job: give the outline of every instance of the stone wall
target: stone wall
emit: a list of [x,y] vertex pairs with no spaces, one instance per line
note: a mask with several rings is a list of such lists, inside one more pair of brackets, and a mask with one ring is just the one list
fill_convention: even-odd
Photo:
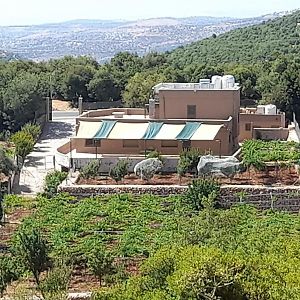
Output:
[[[280,211],[299,212],[300,210],[300,187],[293,186],[279,187],[253,186],[225,185],[221,187],[221,194],[218,201],[221,207],[228,208],[231,206],[240,202],[251,204],[260,209],[268,209],[273,208]],[[187,186],[183,186],[175,185],[171,186],[155,185],[106,185],[68,185],[64,183],[59,187],[59,191],[66,192],[78,197],[86,197],[100,195],[131,193],[136,195],[149,194],[164,196],[183,194],[187,190]]]

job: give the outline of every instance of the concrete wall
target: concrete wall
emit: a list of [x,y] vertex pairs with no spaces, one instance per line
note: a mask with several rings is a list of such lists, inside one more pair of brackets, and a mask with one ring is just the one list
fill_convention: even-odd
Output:
[[95,110],[100,109],[115,108],[122,107],[122,103],[120,99],[119,101],[111,101],[103,102],[105,101],[91,102],[83,102],[82,104],[83,110]]
[[[272,115],[252,114],[247,114],[241,113],[239,117],[239,124],[240,130],[239,141],[243,141],[243,140],[255,138],[253,132],[254,128],[276,128],[285,127],[285,115],[283,114]],[[247,129],[246,127],[250,128],[250,130],[245,130]]]
[[[105,157],[101,157],[101,164],[100,171],[103,173],[109,173],[110,169],[121,159],[125,159],[129,161],[129,172],[133,173],[134,166],[141,161],[145,159],[145,157],[143,156],[136,157],[132,156],[129,157],[125,156],[103,156]],[[169,173],[177,171],[176,170],[176,166],[177,168],[179,157],[177,156],[173,156],[175,157],[163,157],[164,166],[161,170],[161,172]],[[88,163],[94,159],[92,158],[75,158],[74,157],[73,162],[75,169],[80,169],[86,165]]]
[[238,146],[239,127],[238,120],[240,105],[240,89],[236,90],[160,90],[158,94],[159,100],[159,119],[174,119],[178,118],[187,119],[187,105],[196,105],[196,119],[228,119],[231,115],[232,119],[232,140],[234,151]]
[[281,140],[286,141],[288,137],[289,133],[289,129],[288,128],[284,128],[280,127],[282,128],[254,128],[253,131],[253,135],[254,139],[260,139],[268,141],[269,140]]

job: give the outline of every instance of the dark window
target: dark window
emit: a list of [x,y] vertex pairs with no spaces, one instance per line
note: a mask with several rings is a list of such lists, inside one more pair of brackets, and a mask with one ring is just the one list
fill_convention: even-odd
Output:
[[246,123],[245,126],[245,131],[251,131],[251,123]]
[[196,117],[196,105],[187,105],[187,118],[190,119],[195,119]]
[[191,141],[189,140],[185,141],[183,141],[182,144],[183,149],[190,149],[191,147]]
[[174,140],[175,141],[171,140],[162,140],[161,143],[161,147],[172,147],[177,148],[178,146],[178,142]]
[[123,140],[123,147],[126,148],[137,148],[138,146],[138,140]]
[[86,138],[85,145],[87,147],[101,147],[101,140],[87,139]]

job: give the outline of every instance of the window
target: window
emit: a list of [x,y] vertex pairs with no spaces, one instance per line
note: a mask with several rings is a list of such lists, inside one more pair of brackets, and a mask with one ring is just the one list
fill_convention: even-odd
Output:
[[85,145],[87,147],[101,147],[101,140],[87,139],[86,138]]
[[174,140],[162,140],[161,143],[161,147],[172,147],[177,148],[178,146],[178,142]]
[[138,146],[138,140],[123,140],[123,147],[126,148],[138,148],[139,144]]
[[182,144],[183,149],[190,149],[191,147],[191,141],[189,140],[185,141],[183,141]]
[[245,126],[245,131],[251,131],[251,123],[246,123]]
[[187,105],[187,118],[190,119],[195,119],[196,117],[196,105]]

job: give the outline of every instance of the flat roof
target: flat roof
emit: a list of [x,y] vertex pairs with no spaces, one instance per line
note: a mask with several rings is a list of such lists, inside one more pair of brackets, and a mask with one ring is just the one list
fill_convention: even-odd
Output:
[[183,90],[190,90],[213,91],[222,91],[237,90],[241,89],[239,85],[235,83],[236,84],[232,87],[221,88],[221,89],[212,88],[211,85],[209,87],[205,88],[200,85],[200,83],[161,83],[153,87],[154,92],[157,92],[163,90],[174,90],[178,91]]

